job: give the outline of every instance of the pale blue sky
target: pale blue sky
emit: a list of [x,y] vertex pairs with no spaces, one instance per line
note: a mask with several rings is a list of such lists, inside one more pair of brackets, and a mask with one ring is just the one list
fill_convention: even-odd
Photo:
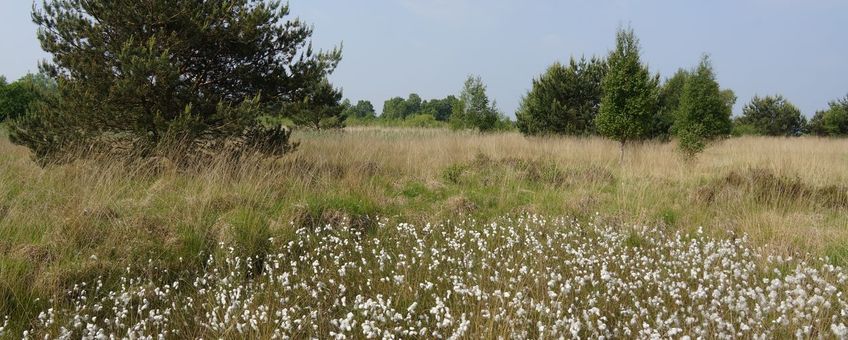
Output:
[[[678,68],[694,66],[703,52],[711,55],[720,84],[735,91],[739,97],[734,113],[754,95],[783,94],[808,116],[826,107],[828,101],[845,96],[848,89],[848,1],[836,0],[662,0],[631,1],[619,0],[532,1],[502,0],[385,0],[361,1],[321,0],[290,0],[293,14],[315,25],[314,46],[325,49],[344,42],[344,58],[332,79],[352,100],[369,99],[380,109],[385,99],[414,92],[426,99],[457,93],[468,73],[480,74],[502,110],[511,116],[536,76],[556,60],[566,61],[570,56],[605,55],[613,45],[616,28],[623,24],[632,26],[641,40],[644,60],[652,70],[666,78]],[[3,50],[0,54],[0,72],[12,80],[36,68],[37,60],[45,57],[35,38],[35,28],[29,17],[31,2],[24,0],[3,0],[0,4],[0,28]]]

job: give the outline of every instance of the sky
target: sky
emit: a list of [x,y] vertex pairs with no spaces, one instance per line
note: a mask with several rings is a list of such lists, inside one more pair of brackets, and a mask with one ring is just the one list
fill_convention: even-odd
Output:
[[[314,26],[313,45],[321,50],[343,45],[343,60],[330,79],[353,101],[367,98],[380,111],[386,98],[417,93],[424,99],[439,98],[458,93],[468,74],[480,75],[488,88],[488,94],[505,114],[512,116],[535,78],[556,61],[567,62],[570,57],[606,56],[614,44],[615,31],[622,26],[632,26],[641,42],[643,62],[663,78],[671,76],[677,69],[694,67],[705,52],[710,55],[720,86],[734,90],[738,97],[735,114],[755,95],[782,94],[808,116],[827,107],[827,102],[848,95],[848,1],[840,0],[547,0],[383,0],[357,1],[329,0],[289,0],[293,17],[298,17]],[[38,61],[49,57],[40,49],[30,17],[31,2],[24,0],[3,0],[0,4],[0,73],[11,80],[36,69]]]

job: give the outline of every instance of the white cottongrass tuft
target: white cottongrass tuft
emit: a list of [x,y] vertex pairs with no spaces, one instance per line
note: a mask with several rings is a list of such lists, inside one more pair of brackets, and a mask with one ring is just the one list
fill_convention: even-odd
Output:
[[[581,224],[566,218],[549,220],[540,216],[525,216],[482,225],[472,220],[438,225],[382,224],[367,233],[343,226],[327,226],[318,230],[298,229],[292,239],[271,239],[277,252],[260,258],[244,258],[222,245],[220,254],[208,258],[203,272],[171,282],[135,277],[124,278],[118,287],[104,288],[102,282],[80,283],[68,291],[68,300],[42,312],[25,335],[34,338],[314,338],[476,338],[494,336],[509,338],[725,338],[826,337],[847,338],[848,308],[844,293],[847,277],[843,269],[817,262],[766,256],[749,245],[745,237],[717,240],[699,233],[688,235],[651,228],[620,228]],[[7,321],[0,329],[0,337],[7,328]]]

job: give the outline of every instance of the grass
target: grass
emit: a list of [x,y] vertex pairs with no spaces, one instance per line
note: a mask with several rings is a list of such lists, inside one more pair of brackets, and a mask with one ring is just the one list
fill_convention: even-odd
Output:
[[[42,169],[29,160],[28,151],[0,136],[0,315],[11,315],[10,329],[21,330],[31,324],[40,310],[76,283],[100,278],[109,286],[125,275],[174,278],[203,269],[209,256],[222,253],[220,244],[232,245],[241,257],[262,258],[278,250],[268,240],[282,244],[295,239],[297,228],[316,230],[324,225],[347,223],[366,235],[378,234],[378,216],[390,223],[434,224],[466,217],[485,222],[509,215],[574,216],[580,220],[601,219],[606,226],[661,225],[688,233],[703,227],[708,236],[725,237],[746,233],[760,252],[813,259],[825,255],[833,265],[848,265],[848,222],[846,190],[848,179],[848,141],[838,139],[745,137],[729,139],[711,147],[693,161],[685,161],[671,144],[649,142],[627,148],[624,163],[619,165],[617,143],[597,138],[526,138],[516,133],[479,134],[438,129],[352,127],[343,132],[298,132],[294,137],[302,142],[299,150],[279,160],[250,160],[235,164],[224,160],[188,171],[173,169],[165,162],[150,162],[144,165],[87,160]],[[633,235],[626,243],[637,246],[646,242]]]
[[41,312],[29,332],[33,338],[89,338],[116,334],[130,338],[151,336],[170,338],[501,338],[653,338],[670,337],[711,338],[798,338],[845,337],[848,302],[842,294],[848,280],[845,270],[827,265],[815,267],[803,261],[760,256],[744,237],[717,241],[699,233],[683,234],[662,228],[623,228],[581,223],[564,218],[550,220],[534,215],[500,219],[486,225],[469,219],[436,225],[379,224],[367,232],[339,224],[297,229],[286,245],[267,239],[279,252],[242,258],[234,247],[208,258],[205,269],[178,281],[156,276],[122,277],[120,286],[108,287],[100,279],[72,286],[65,295],[67,302]]
[[374,117],[365,117],[361,118],[357,117],[348,117],[345,124],[350,127],[371,127],[394,128],[449,128],[449,123],[448,122],[436,120],[433,115],[427,114],[415,114],[402,119],[381,119]]

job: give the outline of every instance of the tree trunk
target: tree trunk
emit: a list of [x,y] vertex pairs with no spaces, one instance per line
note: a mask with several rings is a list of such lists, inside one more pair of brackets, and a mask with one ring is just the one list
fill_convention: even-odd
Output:
[[623,166],[624,159],[625,145],[626,140],[622,140],[620,143],[620,158],[619,160],[620,166]]

